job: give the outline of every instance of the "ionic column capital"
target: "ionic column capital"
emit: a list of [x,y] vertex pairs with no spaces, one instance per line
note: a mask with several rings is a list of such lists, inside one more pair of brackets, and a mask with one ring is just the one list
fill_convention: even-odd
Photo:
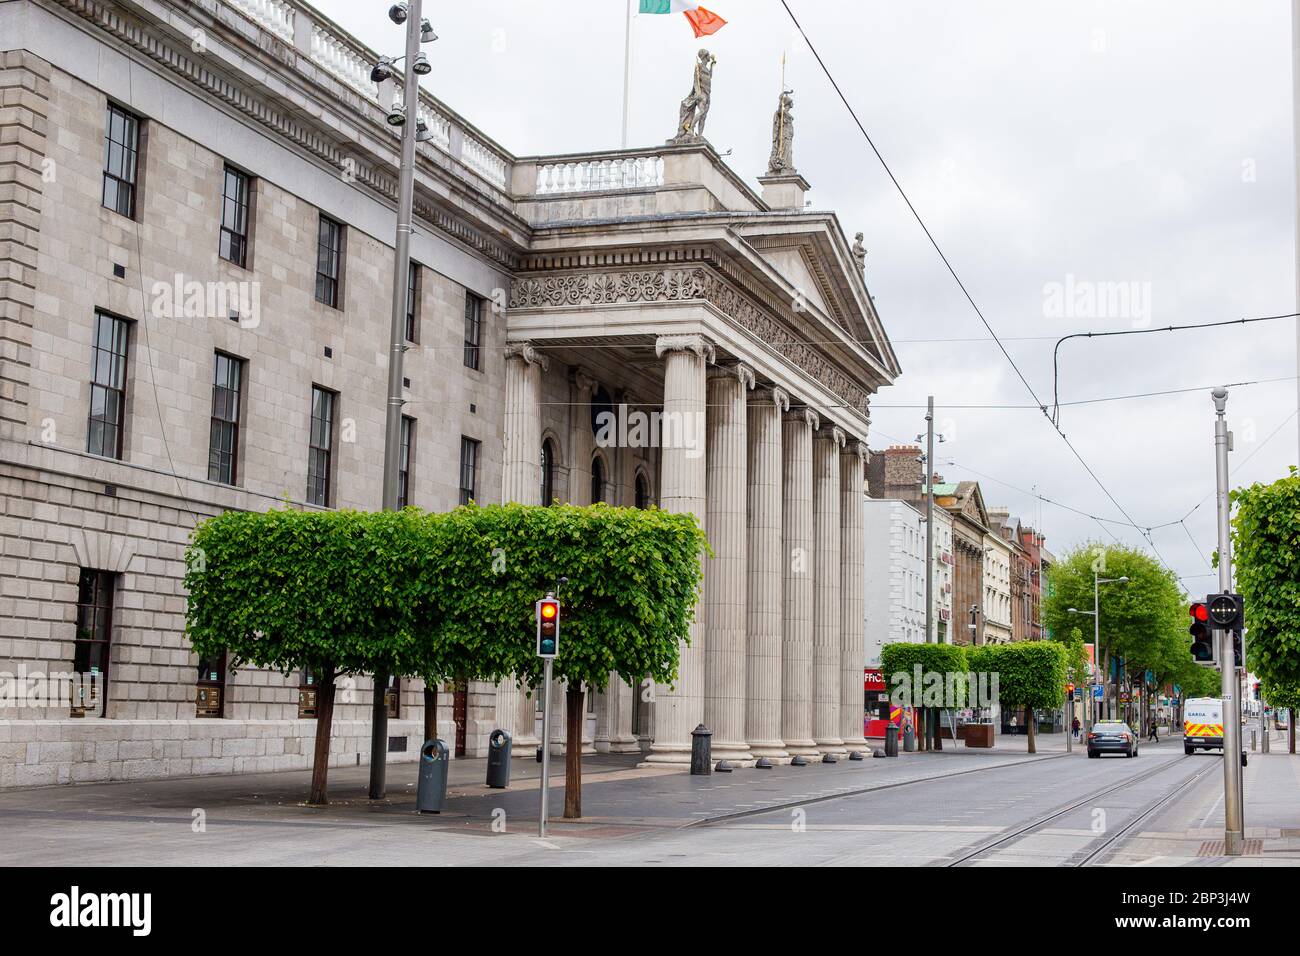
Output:
[[820,426],[820,418],[814,410],[806,406],[801,406],[785,412],[786,420],[791,421],[801,421],[805,423],[815,432],[819,430]]
[[694,353],[708,364],[713,364],[716,360],[716,350],[712,342],[703,335],[670,335],[657,337],[655,346],[657,357],[661,358],[667,353],[677,351],[689,351]]
[[824,440],[830,440],[835,446],[838,451],[845,447],[847,440],[847,434],[839,427],[827,422],[821,428],[817,430],[815,437]]
[[789,412],[790,406],[790,396],[786,391],[778,386],[763,385],[755,387],[752,402],[756,404],[771,404],[775,405],[779,413]]
[[866,442],[858,439],[853,439],[848,442],[845,449],[846,455],[855,455],[860,458],[864,467],[869,462],[869,450]]
[[744,389],[751,390],[755,387],[755,375],[753,369],[744,363],[737,363],[732,365],[716,366],[708,371],[708,379],[713,380],[734,378],[739,380]]
[[599,383],[586,369],[576,366],[571,368],[569,376],[571,382],[580,392],[584,392],[588,395],[592,394]]
[[536,364],[545,372],[549,367],[549,359],[538,350],[531,342],[525,341],[507,343],[505,351],[506,360],[516,359],[520,360],[525,364]]

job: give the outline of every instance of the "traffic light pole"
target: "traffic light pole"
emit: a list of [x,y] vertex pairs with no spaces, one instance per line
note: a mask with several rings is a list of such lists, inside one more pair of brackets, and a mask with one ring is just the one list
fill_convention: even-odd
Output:
[[544,661],[544,674],[542,686],[542,704],[543,710],[541,752],[541,766],[539,824],[539,838],[545,838],[548,816],[550,764],[551,717],[550,694],[551,690],[553,661],[548,656]]
[[[1241,856],[1244,830],[1241,766],[1241,730],[1239,685],[1231,630],[1216,629],[1221,671],[1221,694],[1223,701],[1223,743],[1225,800],[1225,856]],[[1216,410],[1215,435],[1216,467],[1216,493],[1220,592],[1232,592],[1232,566],[1230,532],[1230,511],[1228,491],[1229,475],[1228,457],[1229,439],[1225,416],[1227,389],[1221,387],[1213,390],[1212,395]]]
[[926,644],[937,640],[937,635],[934,631],[934,598],[933,594],[934,574],[934,501],[933,476],[935,471],[934,454],[934,397],[930,396],[927,402],[927,439],[925,483],[927,491],[926,500],[926,551],[925,612]]

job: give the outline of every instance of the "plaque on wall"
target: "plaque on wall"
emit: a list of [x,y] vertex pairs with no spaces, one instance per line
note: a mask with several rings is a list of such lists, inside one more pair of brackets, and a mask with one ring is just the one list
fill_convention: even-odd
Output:
[[197,718],[221,718],[221,688],[214,686],[199,686],[197,690]]
[[299,695],[298,716],[300,719],[309,718],[315,718],[317,715],[316,689],[300,688]]

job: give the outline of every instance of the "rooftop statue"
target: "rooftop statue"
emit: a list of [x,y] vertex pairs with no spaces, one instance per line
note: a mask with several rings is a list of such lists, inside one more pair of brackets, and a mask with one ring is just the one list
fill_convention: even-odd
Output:
[[706,50],[702,48],[698,54],[694,74],[692,90],[682,101],[677,135],[670,142],[676,144],[699,142],[703,140],[703,132],[711,100],[711,90],[712,74],[717,59]]
[[769,161],[768,175],[777,175],[796,172],[793,161],[793,121],[792,112],[793,104],[792,91],[788,90],[782,93],[778,107],[773,119],[772,134],[772,150]]

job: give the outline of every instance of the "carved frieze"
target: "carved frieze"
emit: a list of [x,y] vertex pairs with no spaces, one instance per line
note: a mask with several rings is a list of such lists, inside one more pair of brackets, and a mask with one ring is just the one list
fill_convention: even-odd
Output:
[[837,368],[813,346],[799,339],[774,317],[759,307],[732,285],[711,271],[700,267],[682,269],[664,269],[617,272],[555,274],[517,279],[511,285],[510,308],[527,310],[557,307],[653,302],[704,301],[712,305],[773,348],[797,367],[864,414],[868,411],[869,393]]

